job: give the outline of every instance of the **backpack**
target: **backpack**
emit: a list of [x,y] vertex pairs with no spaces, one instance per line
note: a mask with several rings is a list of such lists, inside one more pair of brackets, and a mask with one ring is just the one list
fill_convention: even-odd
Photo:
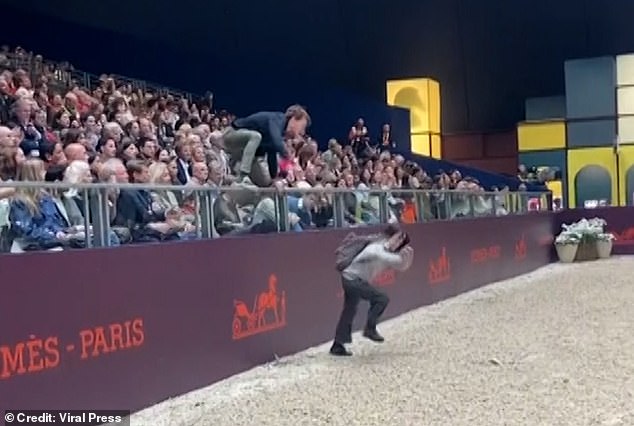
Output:
[[337,271],[341,272],[349,266],[357,256],[362,251],[370,244],[382,238],[382,236],[377,234],[371,235],[364,235],[360,236],[350,232],[345,238],[335,252],[336,260],[335,264]]

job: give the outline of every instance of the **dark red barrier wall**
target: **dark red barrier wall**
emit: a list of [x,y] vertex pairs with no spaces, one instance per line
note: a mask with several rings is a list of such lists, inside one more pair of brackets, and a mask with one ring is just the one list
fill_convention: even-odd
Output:
[[[328,231],[312,233],[267,236],[139,247],[3,256],[0,261],[4,291],[0,303],[0,409],[33,408],[87,409],[124,408],[135,410],[207,384],[273,359],[273,354],[290,354],[331,339],[342,302],[339,279],[333,267],[334,251],[346,231]],[[501,279],[525,273],[548,263],[554,216],[546,214],[411,225],[409,230],[416,252],[415,265],[403,275],[385,274],[376,284],[385,287],[392,301],[385,315],[391,317]]]

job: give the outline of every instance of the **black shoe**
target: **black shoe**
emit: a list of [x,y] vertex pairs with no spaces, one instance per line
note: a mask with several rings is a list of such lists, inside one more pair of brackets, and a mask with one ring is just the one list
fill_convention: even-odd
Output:
[[384,342],[385,339],[375,330],[365,329],[363,333],[363,336],[375,342]]
[[352,352],[348,351],[343,344],[342,344],[335,342],[332,346],[330,350],[330,354],[336,356],[352,356]]

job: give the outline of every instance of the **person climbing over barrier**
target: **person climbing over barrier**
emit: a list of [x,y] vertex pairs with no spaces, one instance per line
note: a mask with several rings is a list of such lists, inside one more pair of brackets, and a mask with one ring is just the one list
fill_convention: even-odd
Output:
[[[239,167],[237,171],[239,175],[239,181],[248,183],[252,180],[258,186],[269,186],[271,180],[278,175],[278,161],[277,156],[287,157],[288,153],[284,141],[285,137],[295,138],[304,136],[306,129],[310,124],[310,117],[306,109],[298,105],[292,105],[284,112],[258,112],[246,117],[235,119],[223,134],[224,145],[230,156],[235,167],[239,162]],[[263,170],[256,160],[257,155],[265,155],[267,159],[268,171]],[[248,178],[253,175],[253,179]]]

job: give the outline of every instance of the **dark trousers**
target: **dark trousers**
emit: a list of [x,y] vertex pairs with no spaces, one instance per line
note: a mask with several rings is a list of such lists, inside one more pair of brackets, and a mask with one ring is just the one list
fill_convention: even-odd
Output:
[[371,330],[375,330],[379,318],[383,313],[389,302],[388,296],[365,281],[360,279],[349,280],[342,277],[342,284],[344,292],[344,303],[343,308],[336,330],[335,341],[342,344],[348,343],[352,343],[352,326],[358,305],[361,299],[369,301],[370,305],[367,316],[366,329]]

